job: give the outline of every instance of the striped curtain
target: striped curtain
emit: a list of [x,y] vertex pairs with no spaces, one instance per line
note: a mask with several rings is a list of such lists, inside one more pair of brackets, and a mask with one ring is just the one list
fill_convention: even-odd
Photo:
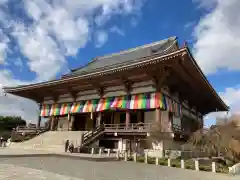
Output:
[[78,113],[82,112],[82,110],[84,106],[85,102],[84,101],[80,101],[82,102],[74,103],[72,106],[70,112],[73,113]]
[[71,108],[71,104],[69,103],[65,103],[67,104],[62,104],[60,108],[60,115],[64,115],[68,114]]
[[60,115],[60,111],[61,105],[59,104],[53,104],[51,107],[50,114],[48,115],[52,116],[56,116]]
[[44,117],[49,116],[50,111],[51,107],[51,105],[47,104],[43,104],[41,108],[40,115],[40,116]]
[[82,112],[95,112],[96,110],[96,108],[98,104],[99,100],[97,99],[93,100],[89,100],[85,101],[84,105],[82,109]]
[[104,98],[100,99],[97,105],[96,111],[100,111],[109,110],[111,107],[112,102],[113,104],[114,97],[110,97],[108,98]]

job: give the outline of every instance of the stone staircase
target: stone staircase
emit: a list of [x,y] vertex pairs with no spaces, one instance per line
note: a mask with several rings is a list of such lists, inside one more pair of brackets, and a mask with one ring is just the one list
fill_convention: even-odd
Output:
[[11,143],[9,147],[12,148],[32,149],[39,150],[43,150],[55,152],[62,152],[64,151],[64,147],[66,140],[72,141],[74,145],[74,146],[78,146],[82,144],[82,138],[85,131],[48,131],[44,133],[37,136],[32,139],[23,142],[17,143]]

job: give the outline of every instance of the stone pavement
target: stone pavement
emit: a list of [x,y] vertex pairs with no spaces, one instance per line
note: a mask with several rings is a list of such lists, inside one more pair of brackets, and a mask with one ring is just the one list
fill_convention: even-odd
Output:
[[[24,180],[41,179],[52,180],[56,179],[75,180],[79,179],[90,180],[183,180],[187,179],[196,180],[235,180],[239,179],[239,176],[234,176],[214,173],[193,171],[191,170],[185,170],[178,168],[173,168],[161,166],[151,165],[140,163],[117,161],[98,162],[94,161],[88,161],[79,158],[90,157],[90,155],[63,153],[57,154],[63,156],[52,156],[53,152],[32,150],[4,148],[0,148],[0,179],[9,180]],[[101,158],[106,159],[107,155],[102,155]],[[99,155],[95,155],[95,158],[99,158]],[[66,157],[71,155],[72,158]]]
[[101,155],[97,154],[93,155],[89,154],[77,153],[61,152],[57,152],[40,150],[27,149],[17,148],[0,148],[0,158],[15,157],[22,157],[27,156],[25,157],[42,156],[49,156],[47,155],[57,156],[68,157],[89,160],[99,160],[101,161],[106,160],[104,161],[111,160],[115,160],[116,158],[116,154],[110,154],[110,156],[109,157],[106,153]]
[[[20,178],[22,175],[24,180],[41,179],[52,179],[56,178],[60,179],[63,177],[66,179],[73,179],[96,180],[184,180],[188,179],[195,180],[235,180],[239,179],[239,176],[233,176],[221,174],[205,172],[200,172],[189,170],[185,170],[178,168],[173,168],[161,166],[149,165],[142,163],[125,162],[121,161],[119,162],[115,161],[109,162],[96,162],[76,159],[53,157],[32,157],[0,158],[0,173],[3,177],[8,175],[10,179],[3,179],[6,180],[14,180],[13,177],[18,176],[18,180],[23,180]],[[13,168],[16,170],[7,170],[7,168]],[[27,171],[30,172],[30,175],[27,174]],[[26,171],[25,175],[22,171]]]
[[70,177],[49,172],[45,171],[28,168],[14,165],[10,164],[0,164],[0,180],[41,180],[45,179],[46,180],[79,180],[79,178]]

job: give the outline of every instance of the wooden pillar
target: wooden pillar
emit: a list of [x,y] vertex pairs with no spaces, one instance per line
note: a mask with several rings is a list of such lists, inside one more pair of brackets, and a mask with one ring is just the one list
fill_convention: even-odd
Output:
[[68,125],[68,131],[70,131],[70,127],[71,119],[71,114],[68,114],[68,119],[67,117]]
[[39,129],[41,125],[41,116],[39,114],[38,118],[37,127]]
[[128,109],[126,112],[126,119],[125,123],[126,127],[128,127],[130,122],[130,111]]
[[69,126],[69,130],[72,131],[73,129],[73,124],[75,120],[75,117],[73,116],[70,117]]
[[101,124],[102,118],[102,114],[103,113],[99,112],[97,118],[96,119],[97,123],[96,121],[96,126],[99,126]]
[[160,108],[156,108],[155,111],[156,122],[159,123],[161,123],[161,112]]
[[53,116],[51,116],[50,126],[50,130],[53,131],[54,129],[54,125],[55,117]]
[[37,124],[37,128],[40,128],[41,122],[41,114],[40,114],[42,107],[41,103],[39,106],[39,112]]

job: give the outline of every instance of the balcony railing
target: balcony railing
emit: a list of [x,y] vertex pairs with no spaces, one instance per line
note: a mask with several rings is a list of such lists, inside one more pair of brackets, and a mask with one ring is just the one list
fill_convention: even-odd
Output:
[[104,124],[105,133],[106,132],[149,132],[151,128],[152,124],[150,123],[132,123],[127,125],[125,124]]

